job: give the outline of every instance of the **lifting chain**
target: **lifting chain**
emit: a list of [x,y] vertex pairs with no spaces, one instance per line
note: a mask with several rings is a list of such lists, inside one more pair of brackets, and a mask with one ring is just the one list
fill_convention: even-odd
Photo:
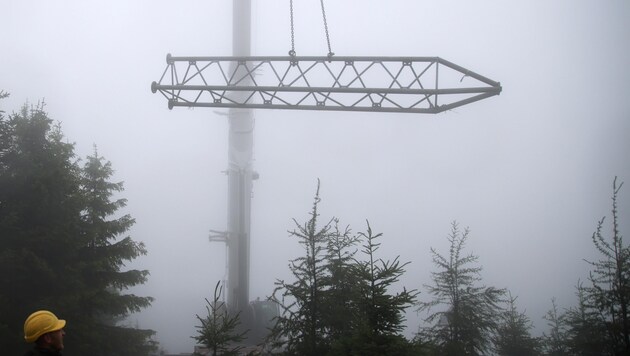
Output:
[[330,41],[329,31],[328,29],[326,15],[324,7],[324,3],[323,0],[320,0],[324,24],[325,32],[328,48],[328,57],[331,58],[334,54],[332,51]]
[[293,0],[290,0],[290,15],[291,35],[291,49],[288,53],[291,57],[295,57],[296,55],[295,49],[294,32],[294,23],[293,4]]
[[[291,50],[287,53],[292,57],[296,57],[294,34],[294,17],[293,4],[293,0],[290,0],[290,18],[291,46]],[[324,25],[325,33],[328,49],[328,59],[335,55],[331,48],[330,38],[326,15],[324,5],[324,1],[320,0]]]

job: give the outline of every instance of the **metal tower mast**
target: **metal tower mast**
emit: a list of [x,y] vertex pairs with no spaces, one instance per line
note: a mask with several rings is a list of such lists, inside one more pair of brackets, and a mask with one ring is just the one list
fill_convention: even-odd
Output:
[[308,57],[302,56],[250,57],[250,34],[251,0],[233,0],[233,57],[178,57],[167,55],[167,65],[159,80],[151,85],[152,92],[162,94],[168,101],[168,107],[208,107],[229,108],[228,191],[228,231],[212,238],[226,241],[228,250],[227,302],[231,310],[246,311],[249,301],[250,228],[252,181],[258,177],[252,168],[254,116],[251,109],[276,109],[419,113],[438,113],[500,94],[502,89],[499,83],[439,57],[338,57],[334,56]]
[[[228,176],[228,226],[226,243],[228,248],[228,264],[227,303],[230,308],[237,311],[245,310],[249,302],[250,229],[252,182],[254,175],[252,168],[253,154],[253,139],[254,119],[252,110],[247,108],[234,108],[229,109],[228,121],[229,119]],[[233,0],[233,56],[250,56],[250,46],[251,0]],[[245,78],[239,85],[247,86],[251,85],[251,79],[243,73],[243,69],[235,63],[231,63],[230,72]],[[244,100],[245,92],[235,91],[228,96],[235,101]]]

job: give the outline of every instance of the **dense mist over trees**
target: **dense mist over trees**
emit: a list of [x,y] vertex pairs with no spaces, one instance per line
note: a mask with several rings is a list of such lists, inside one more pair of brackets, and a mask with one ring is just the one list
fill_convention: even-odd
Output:
[[[527,315],[527,306],[517,304],[518,297],[500,286],[488,286],[483,283],[482,257],[465,251],[466,243],[474,235],[454,221],[447,237],[450,245],[447,251],[418,251],[418,259],[431,258],[435,266],[430,272],[432,283],[422,286],[400,286],[400,278],[414,267],[413,261],[401,262],[398,257],[381,256],[380,244],[387,244],[387,237],[375,232],[368,221],[364,231],[355,233],[336,218],[321,221],[319,182],[308,221],[296,224],[288,235],[303,247],[303,254],[288,262],[292,279],[277,280],[272,299],[279,304],[281,312],[266,343],[274,353],[296,355],[478,355],[495,353],[499,355],[628,355],[630,348],[628,309],[630,301],[630,250],[623,240],[620,225],[622,214],[618,207],[623,185],[616,177],[612,182],[611,217],[601,218],[594,228],[592,243],[600,258],[583,261],[591,268],[587,276],[576,275],[575,300],[573,305],[558,305],[554,296],[550,296],[550,310],[543,316]],[[36,309],[50,309],[68,321],[67,355],[150,355],[158,349],[152,331],[129,327],[124,319],[131,313],[150,307],[152,298],[125,293],[126,288],[146,282],[149,270],[124,269],[124,263],[147,253],[144,244],[125,235],[134,223],[133,217],[121,213],[127,201],[117,196],[123,191],[122,183],[112,182],[113,167],[97,150],[83,160],[76,158],[73,144],[67,143],[60,126],[52,121],[42,103],[32,106],[26,105],[17,113],[0,112],[0,265],[2,271],[0,297],[0,341],[10,353],[18,354],[26,348],[21,332],[25,317]],[[206,301],[208,317],[200,317],[198,341],[209,345],[213,335],[221,335],[224,344],[215,350],[238,351],[238,317],[225,315],[216,289],[213,301]],[[403,335],[405,314],[417,308],[426,321],[411,339]],[[548,328],[542,335],[532,335],[532,320],[541,317],[546,321]]]
[[[435,345],[438,353],[446,355],[471,355],[484,354],[491,350],[493,334],[498,330],[501,310],[499,304],[507,291],[493,287],[487,287],[481,284],[481,267],[477,265],[478,256],[471,254],[464,254],[464,247],[469,234],[468,228],[461,232],[457,223],[453,222],[448,239],[450,243],[449,253],[446,257],[431,248],[433,259],[437,271],[432,272],[433,285],[425,286],[432,300],[421,304],[419,309],[430,311],[425,321],[431,326],[421,335]],[[430,310],[436,307],[445,307],[447,310],[435,311]]]
[[390,289],[399,279],[408,263],[400,263],[397,257],[391,261],[380,258],[377,254],[382,234],[373,232],[368,221],[366,231],[353,236],[349,228],[339,230],[339,221],[334,218],[323,224],[318,224],[320,217],[318,206],[320,200],[318,184],[309,220],[302,224],[295,221],[296,229],[290,232],[304,248],[305,254],[291,261],[289,266],[295,281],[278,280],[272,299],[280,305],[282,312],[271,335],[271,344],[276,348],[284,349],[288,354],[305,355],[331,355],[340,354],[381,355],[389,353],[398,355],[413,354],[412,345],[401,336],[405,320],[403,312],[414,304],[417,291],[404,289],[395,293]]
[[144,330],[128,327],[122,322],[126,316],[149,306],[153,298],[124,293],[126,288],[146,282],[148,270],[124,270],[124,263],[146,253],[144,245],[124,235],[135,221],[128,215],[120,215],[118,211],[126,205],[125,199],[114,198],[114,194],[123,191],[122,183],[108,181],[113,174],[112,165],[95,151],[83,164],[75,157],[73,145],[66,142],[60,127],[49,118],[42,102],[34,106],[24,105],[19,112],[10,115],[0,112],[0,264],[2,288],[0,292],[0,341],[6,354],[20,354],[27,346],[23,340],[22,327],[27,316],[36,310],[49,309],[67,321],[67,355],[137,355],[146,354],[155,348],[151,330]]
[[241,346],[242,341],[245,340],[248,330],[240,331],[239,327],[241,323],[240,316],[240,312],[235,314],[230,313],[227,305],[221,298],[223,288],[218,281],[214,290],[214,295],[212,301],[206,299],[206,309],[207,315],[203,316],[195,315],[200,324],[196,326],[197,330],[197,334],[192,337],[196,340],[198,344],[207,348],[212,356],[223,355],[238,355],[243,346]]
[[[302,224],[295,221],[296,229],[289,233],[303,245],[305,254],[288,263],[295,281],[279,280],[272,299],[278,303],[283,311],[269,340],[275,350],[285,350],[277,353],[293,355],[472,355],[627,355],[627,316],[628,280],[630,269],[630,250],[623,242],[619,228],[618,196],[621,186],[614,178],[612,199],[612,236],[607,238],[602,235],[603,218],[598,224],[592,238],[594,246],[603,257],[596,262],[587,261],[593,268],[588,278],[590,287],[578,282],[576,289],[577,305],[562,309],[557,306],[555,298],[551,298],[552,307],[543,317],[548,323],[549,330],[540,336],[532,335],[533,325],[530,317],[517,306],[517,297],[505,289],[483,285],[479,256],[465,252],[465,245],[470,233],[468,228],[461,230],[457,222],[453,222],[448,239],[450,245],[447,255],[430,248],[436,270],[431,272],[433,284],[423,286],[425,293],[418,301],[420,292],[402,287],[402,291],[394,293],[395,285],[410,266],[409,262],[401,264],[397,257],[390,261],[375,257],[383,234],[374,234],[368,221],[366,231],[353,234],[350,228],[339,229],[339,219],[333,218],[320,226],[318,205],[321,200],[319,181],[309,220]],[[426,314],[425,324],[410,341],[402,335],[404,312],[413,305]]]
[[[471,227],[463,255],[478,255],[479,285],[505,290],[516,299],[514,308],[532,321],[531,336],[540,339],[541,352],[573,352],[579,348],[596,350],[613,337],[599,332],[609,325],[616,339],[623,340],[622,304],[601,310],[612,294],[591,301],[595,263],[607,260],[590,239],[603,215],[602,236],[611,242],[613,225],[609,207],[610,185],[630,180],[630,85],[630,1],[548,0],[484,1],[293,1],[293,20],[288,0],[273,2],[258,0],[173,2],[169,0],[103,1],[4,0],[0,2],[0,52],[0,89],[12,94],[0,101],[6,119],[25,102],[45,98],[47,115],[63,124],[64,143],[71,142],[79,170],[95,152],[113,164],[110,182],[124,181],[124,192],[115,192],[111,201],[126,197],[128,204],[106,220],[130,215],[135,222],[117,241],[129,235],[149,252],[125,263],[121,270],[151,271],[147,280],[120,293],[155,297],[150,306],[117,322],[121,325],[156,331],[152,338],[167,355],[193,351],[199,316],[205,317],[217,281],[226,280],[226,250],[221,238],[230,231],[229,182],[225,175],[232,167],[229,108],[169,108],[168,97],[151,91],[151,82],[176,77],[193,85],[200,77],[171,72],[165,57],[226,57],[234,55],[234,33],[250,33],[250,55],[261,58],[286,57],[293,44],[299,56],[325,56],[329,52],[321,3],[325,5],[330,43],[336,58],[428,58],[439,58],[471,71],[470,75],[450,76],[448,68],[406,66],[383,76],[396,78],[403,87],[413,71],[428,79],[416,82],[429,92],[445,78],[465,87],[475,86],[474,73],[501,83],[502,93],[438,114],[375,113],[379,102],[398,94],[357,96],[356,100],[375,100],[372,112],[335,111],[328,105],[307,110],[254,109],[252,131],[252,181],[249,300],[267,303],[277,281],[295,282],[287,263],[304,254],[298,239],[285,233],[296,228],[291,218],[307,222],[317,177],[322,180],[321,227],[333,216],[340,219],[340,235],[351,225],[350,238],[366,232],[366,219],[379,236],[377,258],[410,262],[390,292],[400,292],[401,285],[418,292],[418,304],[434,300],[424,285],[432,285],[432,272],[438,272],[430,248],[448,259],[450,223],[458,220],[462,232]],[[409,340],[436,325],[424,321],[430,314],[413,306],[406,309],[403,336]],[[625,183],[618,196],[619,236],[630,230],[630,196]],[[350,333],[349,308],[340,303],[333,312],[334,340]],[[350,293],[344,268],[330,276],[331,294]],[[250,73],[260,86],[284,75],[265,65]],[[234,20],[234,4],[251,3],[251,20],[247,27]],[[447,105],[443,92],[419,98],[409,105]],[[3,281],[15,281],[20,269],[38,269],[37,263],[10,266]],[[19,337],[21,327],[6,327],[5,315],[0,313],[0,333]],[[360,62],[349,62],[338,83],[344,85],[355,67],[361,74]],[[223,82],[223,75],[204,78],[210,86]],[[356,259],[363,261],[362,242],[354,245]],[[304,65],[299,65],[310,74],[330,75]],[[448,312],[447,305],[435,306],[428,313]],[[202,60],[179,63],[203,69]],[[3,284],[1,295],[21,289]],[[330,103],[327,88],[322,88],[322,104]],[[499,301],[500,317],[508,307],[508,300]],[[363,84],[374,89],[383,78]],[[22,251],[12,257],[16,263],[24,260]],[[604,282],[597,282],[602,291],[613,290]],[[339,266],[354,262],[341,255]],[[228,79],[230,68],[219,63]],[[429,338],[418,341],[429,349]]]

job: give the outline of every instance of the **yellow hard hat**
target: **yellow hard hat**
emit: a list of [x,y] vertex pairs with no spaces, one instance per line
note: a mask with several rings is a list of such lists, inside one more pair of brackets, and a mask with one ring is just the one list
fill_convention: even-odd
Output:
[[27,318],[24,324],[24,337],[27,343],[35,342],[41,335],[62,329],[66,324],[66,320],[59,320],[52,312],[45,310],[41,310],[33,313]]

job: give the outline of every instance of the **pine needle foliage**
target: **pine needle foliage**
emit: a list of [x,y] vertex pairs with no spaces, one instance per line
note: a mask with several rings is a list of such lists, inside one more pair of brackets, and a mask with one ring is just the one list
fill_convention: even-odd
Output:
[[347,354],[352,346],[352,332],[355,326],[354,320],[358,312],[356,301],[359,297],[359,292],[356,275],[353,264],[357,251],[357,245],[360,241],[358,236],[354,235],[347,225],[343,230],[339,226],[339,221],[335,219],[333,228],[327,242],[327,273],[324,279],[324,284],[327,288],[326,299],[323,312],[327,327],[331,353]]
[[357,340],[354,344],[353,354],[362,355],[381,355],[392,354],[403,355],[409,350],[409,346],[405,339],[399,334],[404,330],[405,310],[415,304],[418,293],[416,290],[407,290],[404,286],[401,292],[392,294],[391,290],[405,272],[405,268],[410,262],[401,263],[398,256],[391,261],[377,258],[377,252],[382,244],[376,240],[382,237],[382,233],[374,233],[368,221],[366,221],[367,227],[365,232],[360,232],[359,235],[364,243],[362,251],[365,260],[357,260],[355,266],[356,278],[359,282],[360,294],[357,303],[359,315],[355,320],[356,325],[354,332]]
[[605,217],[598,222],[596,230],[592,236],[593,244],[601,255],[601,259],[594,261],[586,261],[593,267],[589,277],[591,285],[583,290],[589,303],[599,311],[605,320],[605,331],[610,339],[614,355],[630,355],[630,318],[629,314],[630,302],[630,248],[624,242],[619,228],[618,195],[624,182],[617,184],[617,177],[613,180],[612,209],[612,237],[606,238],[603,233]]
[[541,341],[544,354],[550,356],[568,356],[569,354],[567,343],[568,336],[567,331],[566,315],[559,311],[555,298],[551,299],[552,306],[542,318],[547,321],[547,325],[549,328],[549,333],[543,333]]
[[276,287],[271,299],[279,305],[281,313],[271,334],[274,347],[279,347],[285,350],[288,354],[320,356],[326,353],[329,347],[328,330],[325,320],[325,310],[324,301],[326,297],[327,289],[325,282],[327,278],[327,253],[326,248],[332,229],[334,220],[330,220],[322,228],[318,227],[318,205],[321,200],[319,196],[320,183],[318,179],[317,188],[309,219],[304,225],[293,219],[296,229],[289,231],[290,236],[298,239],[298,243],[303,247],[305,255],[297,258],[289,262],[289,268],[295,280],[291,283],[280,279],[275,282]]
[[226,304],[219,299],[222,294],[222,287],[218,281],[214,289],[214,296],[212,302],[205,298],[207,315],[203,318],[196,314],[196,318],[201,324],[196,326],[198,334],[192,337],[200,344],[208,348],[212,356],[223,355],[227,356],[232,355],[238,355],[243,348],[241,344],[246,338],[247,330],[239,332],[238,328],[241,323],[240,318],[240,312],[235,314],[230,314]]
[[605,321],[603,317],[593,305],[589,302],[586,289],[580,281],[577,282],[575,294],[578,300],[577,306],[572,307],[567,310],[564,316],[567,326],[567,346],[571,355],[599,355],[603,356],[615,354],[609,351],[612,345],[605,331]]
[[123,321],[126,316],[149,306],[152,298],[135,296],[124,291],[129,287],[144,283],[149,271],[135,270],[124,270],[124,263],[146,253],[144,245],[125,235],[135,221],[128,215],[116,217],[125,205],[125,199],[114,199],[114,195],[122,192],[123,184],[110,182],[113,172],[110,164],[95,152],[82,166],[74,153],[74,145],[66,141],[59,125],[49,118],[42,101],[35,106],[25,105],[19,112],[6,116],[0,111],[0,258],[0,284],[11,287],[0,289],[0,340],[5,354],[20,354],[30,346],[25,344],[21,332],[25,318],[35,310],[48,309],[67,320],[66,333],[67,355],[147,355],[155,350],[155,343],[151,338],[154,332],[125,326]]
[[[424,286],[433,300],[419,304],[419,311],[426,311],[428,315],[425,320],[430,326],[420,331],[420,337],[425,339],[431,344],[437,347],[440,355],[451,355],[455,356],[470,355],[481,355],[490,351],[492,344],[492,337],[498,326],[500,308],[499,304],[506,293],[504,289],[480,285],[482,267],[477,265],[478,256],[471,254],[465,255],[463,250],[469,234],[469,229],[460,230],[457,222],[453,222],[451,226],[451,232],[448,236],[450,247],[448,255],[444,256],[431,247],[432,258],[437,270],[431,273],[433,284]],[[438,306],[445,309],[435,311]]]
[[[271,349],[287,355],[412,355],[412,345],[400,334],[403,328],[405,310],[415,302],[416,290],[392,293],[391,290],[403,274],[408,263],[401,263],[398,258],[388,261],[378,258],[376,253],[380,245],[377,241],[383,234],[375,234],[368,223],[367,232],[353,235],[349,227],[339,229],[339,221],[333,218],[320,228],[318,224],[319,214],[318,210],[320,185],[319,180],[309,220],[303,225],[294,220],[296,228],[288,233],[303,246],[304,255],[290,261],[289,267],[294,281],[278,280],[271,300],[279,304],[280,314],[267,342]],[[362,253],[363,259],[359,258],[358,245],[364,243]]]
[[494,338],[494,346],[497,354],[501,356],[530,356],[539,355],[540,351],[540,344],[538,339],[531,336],[532,322],[526,314],[517,310],[516,303],[517,298],[508,293],[507,306],[500,314],[500,321]]

